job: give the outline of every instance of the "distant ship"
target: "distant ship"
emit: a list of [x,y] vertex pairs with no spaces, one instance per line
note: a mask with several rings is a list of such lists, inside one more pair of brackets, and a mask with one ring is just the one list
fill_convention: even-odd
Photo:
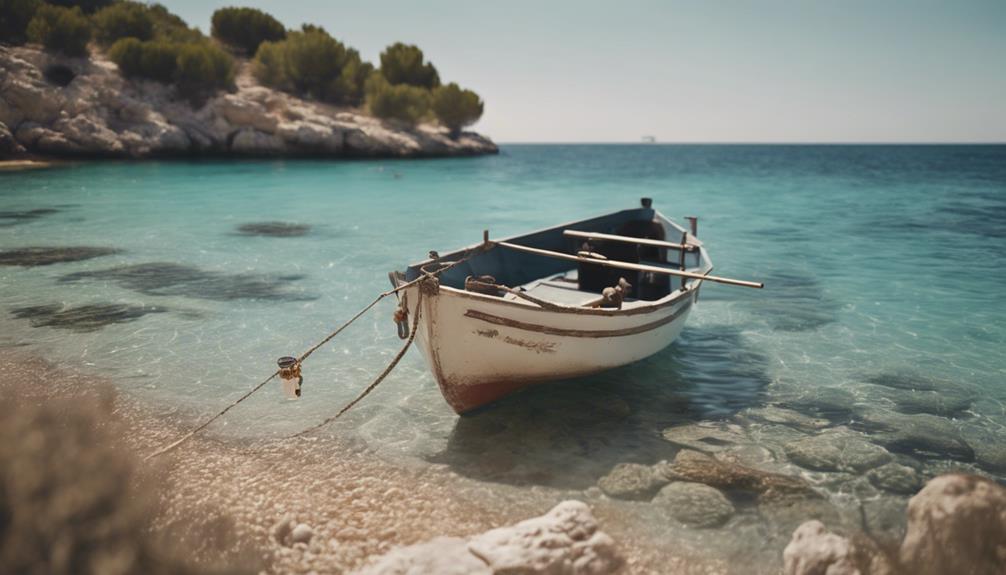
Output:
[[655,141],[657,141],[655,136],[648,135],[644,135],[641,139],[643,143],[647,143],[652,144],[657,142]]

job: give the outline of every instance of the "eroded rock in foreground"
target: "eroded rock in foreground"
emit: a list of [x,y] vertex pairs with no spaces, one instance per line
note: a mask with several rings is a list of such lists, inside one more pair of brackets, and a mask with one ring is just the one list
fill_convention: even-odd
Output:
[[392,551],[358,572],[358,575],[403,575],[409,573],[524,574],[575,575],[600,575],[617,571],[622,564],[613,540],[599,529],[586,503],[570,500],[560,503],[545,515],[523,521],[515,525],[491,530],[468,540],[444,537]]
[[[479,134],[467,132],[452,140],[445,129],[424,125],[414,128],[397,127],[367,115],[300,98],[257,85],[250,75],[240,74],[235,93],[219,94],[197,109],[175,95],[172,87],[148,81],[124,80],[113,63],[96,55],[90,59],[58,57],[33,48],[0,46],[0,157],[20,152],[57,156],[103,157],[233,156],[410,157],[460,156],[497,153],[496,145]],[[64,88],[46,81],[44,71],[55,64],[71,69],[74,77]]]
[[784,552],[784,574],[789,575],[889,575],[897,573],[919,575],[965,574],[970,575],[1000,575],[1006,562],[1006,489],[988,479],[972,475],[950,474],[934,478],[910,500],[907,513],[907,532],[896,553],[891,553],[868,537],[859,534],[851,539],[829,532],[821,521],[807,521],[797,528]]
[[906,571],[918,575],[934,575],[942,573],[992,574],[1001,573],[1006,566],[1006,489],[990,480],[972,475],[952,474],[935,478],[910,500],[908,508],[908,529],[900,550],[900,559]]

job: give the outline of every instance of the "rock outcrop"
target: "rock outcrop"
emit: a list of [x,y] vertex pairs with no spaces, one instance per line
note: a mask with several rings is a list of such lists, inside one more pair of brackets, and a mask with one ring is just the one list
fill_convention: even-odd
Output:
[[[174,88],[153,82],[124,80],[114,64],[97,55],[90,58],[65,58],[31,48],[0,46],[0,157],[25,152],[42,155],[91,157],[244,156],[401,157],[459,156],[497,153],[496,145],[476,133],[464,133],[452,140],[446,129],[425,125],[413,128],[395,125],[351,110],[308,101],[258,85],[248,73],[239,74],[234,93],[221,93],[197,108],[176,96]],[[45,71],[54,65],[67,68],[74,76],[64,88],[45,79]]]
[[617,571],[623,563],[611,538],[599,530],[588,506],[582,502],[569,500],[559,504],[543,516],[526,520],[512,526],[497,528],[465,540],[460,538],[444,537],[392,551],[358,572],[358,575],[403,575],[411,573],[482,574],[600,575]]
[[784,574],[789,575],[890,575],[894,573],[920,575],[960,574],[975,575],[1000,575],[1006,565],[1006,488],[988,479],[972,475],[949,474],[934,478],[909,501],[907,512],[907,530],[898,550],[893,553],[863,534],[850,539],[828,531],[823,523],[817,520],[805,522],[794,531],[791,541],[784,551]]
[[934,575],[944,573],[955,573],[979,575],[1001,573],[1006,569],[1006,489],[990,480],[976,476],[955,474],[941,476],[932,480],[910,500],[908,507],[908,528],[900,549],[900,560],[906,572],[918,575]]

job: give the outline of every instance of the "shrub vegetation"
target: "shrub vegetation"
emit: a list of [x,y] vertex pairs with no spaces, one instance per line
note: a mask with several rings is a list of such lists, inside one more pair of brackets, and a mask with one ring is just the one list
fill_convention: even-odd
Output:
[[321,100],[346,105],[359,105],[363,99],[365,81],[374,69],[371,64],[363,62],[356,50],[347,48],[322,28],[314,26],[305,26],[301,31],[290,32],[285,40],[277,42],[265,42],[260,45],[253,63],[253,74],[265,85]]
[[101,44],[108,46],[120,39],[130,37],[140,40],[151,40],[154,36],[154,18],[151,14],[151,9],[146,5],[130,1],[123,1],[109,6],[98,11],[93,18],[96,28],[97,39]]
[[430,99],[430,91],[424,88],[407,84],[392,85],[380,74],[373,74],[368,80],[366,86],[367,106],[371,114],[382,119],[392,119],[413,125],[426,116],[429,109]]
[[112,5],[117,0],[46,0],[47,3],[54,5],[68,8],[72,8],[76,7],[81,9],[86,14],[91,14],[105,7]]
[[39,0],[0,0],[0,41],[16,44],[23,44],[27,39],[26,31],[40,4]]
[[65,8],[48,4],[41,4],[27,27],[27,36],[31,41],[43,44],[47,50],[61,52],[69,56],[84,56],[88,54],[87,44],[91,38],[91,27],[89,22],[78,7],[71,8]]
[[230,7],[216,10],[212,17],[212,36],[233,47],[242,50],[245,54],[250,56],[255,54],[261,43],[268,41],[277,41],[286,38],[286,31],[282,24],[270,15],[258,9],[242,7]]
[[478,95],[470,90],[463,90],[455,83],[451,83],[437,88],[432,92],[431,107],[434,114],[441,124],[448,128],[455,138],[463,127],[473,124],[480,118],[483,112],[484,104]]
[[397,43],[388,47],[380,54],[382,76],[392,85],[405,84],[431,89],[440,85],[439,75],[432,63],[424,63],[424,54],[417,46]]

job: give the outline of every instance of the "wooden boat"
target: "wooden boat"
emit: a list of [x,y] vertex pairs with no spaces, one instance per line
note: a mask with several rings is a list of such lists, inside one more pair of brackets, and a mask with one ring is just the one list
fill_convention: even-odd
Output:
[[[679,335],[698,297],[704,280],[760,288],[762,284],[710,276],[713,265],[702,243],[696,236],[696,219],[690,218],[691,229],[686,229],[654,210],[645,197],[642,206],[492,242],[486,231],[482,243],[413,264],[404,271],[388,274],[395,288],[431,275],[399,292],[399,336],[406,337],[414,322],[416,330],[415,338],[449,405],[461,415],[532,384],[590,374],[638,361],[666,348]],[[420,318],[410,322],[416,312],[422,288]]]

